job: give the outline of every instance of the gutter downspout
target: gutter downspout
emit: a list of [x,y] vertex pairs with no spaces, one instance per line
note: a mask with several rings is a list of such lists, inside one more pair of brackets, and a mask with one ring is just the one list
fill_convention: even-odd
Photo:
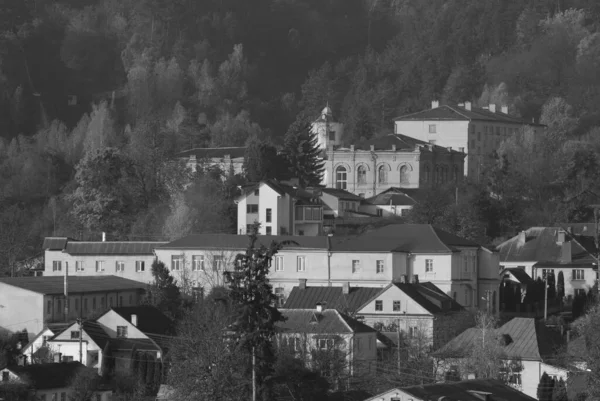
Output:
[[330,288],[332,284],[331,281],[331,257],[332,253],[331,240],[332,234],[328,234],[327,239],[327,259],[328,279],[328,285]]

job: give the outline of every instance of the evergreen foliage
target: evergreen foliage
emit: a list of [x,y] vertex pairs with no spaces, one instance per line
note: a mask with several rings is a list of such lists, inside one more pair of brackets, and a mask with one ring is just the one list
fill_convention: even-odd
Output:
[[552,401],[553,389],[554,385],[554,381],[545,371],[541,377],[538,385],[537,392],[537,397],[539,401]]
[[559,271],[557,281],[557,287],[556,285],[557,291],[557,296],[559,300],[563,299],[565,295],[565,288],[564,275],[562,271]]
[[325,162],[323,161],[322,150],[319,148],[317,135],[312,133],[309,125],[302,125],[298,130],[294,130],[287,134],[285,138],[285,152],[289,166],[291,176],[298,179],[301,187],[314,186],[320,185],[323,177]]
[[157,308],[171,317],[175,317],[179,315],[182,302],[180,289],[177,285],[176,281],[164,264],[156,258],[152,265],[152,274],[154,278],[154,282],[150,285],[148,290],[150,303]]
[[555,382],[553,389],[551,401],[568,401],[567,391],[565,382],[561,377],[559,380]]
[[272,179],[281,180],[287,178],[286,173],[289,168],[284,157],[280,156],[275,146],[265,141],[253,137],[248,141],[244,156],[244,166],[243,166],[245,177],[248,182],[258,182],[263,180]]

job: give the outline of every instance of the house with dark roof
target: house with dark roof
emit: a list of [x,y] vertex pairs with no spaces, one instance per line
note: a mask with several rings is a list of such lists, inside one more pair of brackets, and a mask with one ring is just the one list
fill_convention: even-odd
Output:
[[383,217],[400,216],[406,216],[409,211],[418,203],[420,189],[414,188],[404,188],[392,187],[372,197],[365,199],[361,206],[360,210],[369,214]]
[[398,388],[394,388],[364,400],[366,401],[456,401],[533,401],[538,399],[525,394],[509,386],[498,380],[492,379],[486,379],[484,380],[469,380],[457,382],[430,384]]
[[[22,384],[28,388],[32,396],[37,400],[46,401],[71,399],[73,392],[71,385],[72,381],[80,374],[85,374],[88,369],[90,374],[96,374],[96,371],[86,367],[78,362],[65,362],[61,363],[52,363],[18,366],[11,366],[0,369],[0,374],[2,378],[0,386],[7,384]],[[104,384],[102,382],[93,395],[94,401],[110,401],[112,398],[112,389]]]
[[342,379],[346,377],[375,372],[377,357],[377,331],[361,322],[349,316],[334,309],[323,309],[321,305],[308,309],[282,309],[281,312],[287,320],[277,323],[277,342],[280,347],[286,347],[301,358],[312,365],[324,375],[336,379]]
[[458,151],[467,154],[464,163],[464,175],[475,178],[479,177],[484,172],[484,166],[492,161],[491,155],[501,142],[522,130],[527,129],[533,131],[534,135],[542,132],[545,126],[509,115],[507,106],[498,107],[494,104],[480,108],[473,105],[469,101],[455,105],[440,105],[439,101],[432,101],[431,108],[395,118],[395,133],[404,135],[428,143]]
[[534,280],[543,279],[549,275],[553,275],[556,283],[562,282],[564,286],[564,293],[566,297],[573,297],[578,294],[584,294],[595,285],[597,278],[596,246],[592,235],[570,233],[559,226],[554,227],[531,227],[497,246],[501,266],[506,269],[521,269]]
[[44,276],[63,276],[67,274],[71,276],[101,276],[112,275],[140,282],[146,284],[153,281],[151,266],[155,257],[154,252],[155,248],[167,242],[149,241],[79,241],[64,237],[46,237],[43,244],[44,256]]
[[146,285],[139,282],[111,275],[100,276],[55,276],[0,278],[0,308],[1,314],[0,327],[11,332],[26,330],[31,338],[45,328],[58,324],[69,324],[80,317],[84,318],[105,311],[114,305],[135,306],[140,303],[145,292]]
[[203,169],[218,168],[227,175],[232,175],[241,174],[243,170],[245,147],[216,147],[214,148],[195,148],[183,151],[175,155],[175,159],[182,161],[193,173],[199,168]]
[[437,360],[438,374],[441,380],[450,372],[454,375],[465,379],[477,377],[477,373],[470,370],[468,359],[475,344],[480,342],[491,341],[498,343],[502,347],[504,366],[504,373],[511,386],[532,397],[536,396],[537,386],[543,373],[566,380],[570,370],[552,364],[565,341],[561,333],[547,327],[543,323],[532,318],[524,318],[516,317],[496,329],[485,330],[478,328],[471,328],[464,331],[431,355]]

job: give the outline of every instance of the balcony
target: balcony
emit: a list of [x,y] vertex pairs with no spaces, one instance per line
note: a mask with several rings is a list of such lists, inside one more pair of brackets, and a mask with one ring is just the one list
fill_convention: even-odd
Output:
[[322,206],[295,206],[294,221],[299,222],[322,222],[323,220]]

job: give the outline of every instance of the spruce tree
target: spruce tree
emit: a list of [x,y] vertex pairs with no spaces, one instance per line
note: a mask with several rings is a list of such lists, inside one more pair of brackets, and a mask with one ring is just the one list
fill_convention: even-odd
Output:
[[287,159],[279,155],[276,148],[269,142],[263,141],[256,137],[247,140],[244,158],[244,163],[243,168],[246,179],[250,182],[258,182],[267,179],[275,179],[280,180],[288,178],[288,174],[289,167],[287,164]]
[[562,271],[559,271],[557,281],[557,296],[559,300],[563,299],[565,295],[565,288],[564,275]]
[[537,392],[537,397],[539,401],[552,401],[553,388],[554,384],[554,381],[545,371],[542,376],[538,385]]
[[290,172],[293,178],[298,178],[301,187],[320,185],[324,174],[325,163],[321,155],[322,151],[319,147],[317,135],[312,133],[309,125],[302,125],[296,129],[290,128],[290,132],[285,136],[285,153],[289,166]]
[[556,382],[555,383],[552,394],[552,401],[568,401],[567,391],[565,382],[561,377],[560,380]]
[[173,276],[170,273],[166,266],[156,258],[152,265],[152,274],[154,278],[154,283],[150,286],[149,291],[150,295],[149,299],[150,303],[166,314],[175,317],[180,313],[181,301],[181,296],[180,291]]

